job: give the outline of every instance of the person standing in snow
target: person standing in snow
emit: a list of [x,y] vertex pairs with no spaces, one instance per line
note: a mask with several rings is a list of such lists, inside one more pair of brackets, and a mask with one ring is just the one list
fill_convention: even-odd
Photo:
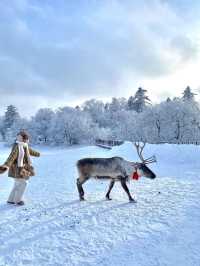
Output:
[[24,131],[20,131],[17,135],[16,141],[13,146],[10,154],[4,165],[0,166],[0,172],[2,173],[9,169],[8,176],[14,178],[14,185],[12,190],[9,196],[7,203],[10,204],[24,205],[24,201],[22,199],[24,193],[27,185],[27,181],[30,177],[35,175],[34,169],[32,165],[30,156],[40,157],[40,153],[30,148],[28,144],[29,144],[29,135]]

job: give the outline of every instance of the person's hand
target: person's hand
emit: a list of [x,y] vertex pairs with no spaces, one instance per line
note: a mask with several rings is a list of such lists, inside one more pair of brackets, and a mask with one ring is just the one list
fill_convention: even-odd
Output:
[[0,167],[0,174],[2,174],[6,172],[9,168],[7,165],[3,165],[1,166]]

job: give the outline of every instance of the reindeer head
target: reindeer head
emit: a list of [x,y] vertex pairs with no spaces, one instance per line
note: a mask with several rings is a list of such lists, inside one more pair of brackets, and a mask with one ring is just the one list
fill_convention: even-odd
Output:
[[155,173],[152,172],[147,165],[148,164],[155,163],[156,161],[156,157],[154,156],[152,156],[146,159],[144,159],[142,154],[146,143],[135,142],[134,144],[137,151],[138,155],[141,160],[141,162],[135,163],[135,167],[137,171],[140,176],[144,176],[151,179],[157,178],[156,177]]

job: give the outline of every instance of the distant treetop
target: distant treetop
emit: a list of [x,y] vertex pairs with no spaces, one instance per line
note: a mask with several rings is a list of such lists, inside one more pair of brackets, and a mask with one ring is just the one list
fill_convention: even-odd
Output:
[[134,98],[132,95],[128,100],[128,108],[129,110],[133,110],[139,113],[143,111],[149,103],[150,104],[151,104],[151,100],[149,98],[146,94],[148,90],[142,89],[140,86],[136,92]]
[[183,94],[182,99],[185,101],[194,101],[195,99],[195,95],[198,95],[192,92],[190,87],[188,86],[187,86],[183,93],[181,94]]

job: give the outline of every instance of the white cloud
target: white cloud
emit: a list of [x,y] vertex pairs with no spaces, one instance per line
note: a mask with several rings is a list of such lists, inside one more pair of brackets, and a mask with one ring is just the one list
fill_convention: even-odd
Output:
[[[56,1],[50,5],[40,1],[22,0],[3,1],[0,4],[0,35],[1,39],[0,48],[0,92],[7,100],[0,100],[2,108],[11,103],[8,95],[12,94],[12,102],[18,106],[23,106],[24,113],[30,113],[37,108],[51,103],[55,106],[63,103],[72,104],[91,97],[105,98],[115,96],[127,96],[139,85],[144,84],[147,88],[152,89],[153,98],[161,98],[165,91],[164,87],[167,83],[169,94],[177,85],[192,84],[196,87],[199,81],[193,69],[196,64],[198,55],[198,41],[195,33],[197,25],[196,19],[185,22],[183,13],[178,13],[176,7],[171,5],[171,1],[163,1],[155,0],[151,1],[143,0],[139,2],[127,0],[122,2],[118,0],[106,1],[91,1],[87,2],[77,1]],[[181,78],[182,83],[179,82],[180,75],[186,68],[193,73]],[[32,105],[20,102],[27,97],[31,97]]]

